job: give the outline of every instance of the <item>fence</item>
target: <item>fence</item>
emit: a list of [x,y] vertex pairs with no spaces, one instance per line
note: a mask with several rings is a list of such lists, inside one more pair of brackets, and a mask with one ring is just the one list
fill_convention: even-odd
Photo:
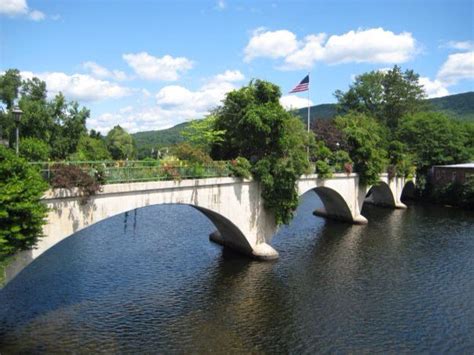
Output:
[[44,179],[50,182],[53,177],[55,169],[66,166],[75,166],[92,176],[96,176],[102,184],[153,181],[190,179],[216,177],[221,177],[230,176],[229,163],[225,161],[217,161],[207,164],[193,163],[181,161],[177,162],[145,161],[82,161],[78,162],[72,161],[66,162],[32,162],[31,165],[38,167]]

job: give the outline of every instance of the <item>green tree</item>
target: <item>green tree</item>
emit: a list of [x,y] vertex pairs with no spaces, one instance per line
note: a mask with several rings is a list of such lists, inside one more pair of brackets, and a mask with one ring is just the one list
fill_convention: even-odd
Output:
[[129,159],[133,158],[134,154],[134,145],[132,136],[128,133],[121,127],[117,125],[107,134],[106,139],[107,148],[112,156],[112,158],[117,160],[124,159]]
[[452,120],[447,116],[441,113],[427,112],[421,112],[414,114],[405,116],[400,123],[397,133],[398,138],[408,146],[408,150],[414,155],[418,175],[426,176],[430,168],[434,165],[451,164],[465,162],[474,158],[473,153],[472,138],[465,129],[466,126],[462,123]]
[[363,113],[352,112],[336,118],[335,123],[344,133],[351,148],[349,153],[354,165],[355,172],[359,173],[361,183],[368,185],[378,184],[379,178],[379,174],[383,172],[388,162],[386,149],[384,150],[386,133],[384,127],[375,119]]
[[217,117],[212,114],[203,119],[199,119],[191,121],[189,125],[181,132],[181,135],[192,145],[208,153],[210,152],[212,145],[223,142],[223,136],[226,132],[223,130],[216,130],[216,121]]
[[262,183],[262,194],[267,208],[273,211],[278,224],[289,223],[298,203],[298,196],[296,186],[297,179],[304,173],[308,171],[309,166],[306,150],[309,142],[309,138],[300,120],[284,109],[279,102],[281,95],[279,87],[266,81],[256,80],[241,89],[228,93],[221,107],[214,112],[216,118],[214,129],[223,132],[221,142],[214,142],[211,151],[211,155],[214,159],[225,160],[231,160],[240,157],[246,158],[251,162],[253,176]]
[[19,251],[33,247],[42,235],[42,227],[45,220],[47,209],[40,200],[47,187],[47,185],[41,177],[37,170],[29,165],[23,158],[16,157],[13,151],[0,145],[0,259]]
[[69,156],[68,160],[79,161],[89,161],[110,160],[113,158],[107,148],[105,141],[103,139],[99,139],[86,135],[82,135],[79,140],[76,152]]
[[30,137],[20,139],[20,144],[19,148],[20,156],[29,161],[48,161],[50,153],[50,149],[49,145],[45,142],[39,139]]
[[50,144],[52,148],[52,157],[55,159],[65,159],[70,155],[76,152],[81,137],[87,133],[86,125],[86,121],[90,114],[89,110],[85,108],[80,108],[78,102],[67,102],[64,96],[60,92],[49,105],[54,122],[52,129]]
[[354,111],[367,114],[377,118],[381,122],[387,125],[392,131],[396,129],[399,121],[404,115],[414,113],[424,109],[424,102],[425,94],[422,86],[419,82],[419,75],[415,73],[411,70],[401,71],[400,67],[395,66],[387,72],[377,71],[373,71],[357,76],[354,83],[352,84],[347,92],[336,91],[335,95],[338,101],[338,111],[341,113],[347,113],[350,111]]
[[21,85],[21,76],[19,70],[15,69],[8,69],[4,74],[0,76],[0,99],[6,106],[7,110],[13,109],[14,101],[17,99]]

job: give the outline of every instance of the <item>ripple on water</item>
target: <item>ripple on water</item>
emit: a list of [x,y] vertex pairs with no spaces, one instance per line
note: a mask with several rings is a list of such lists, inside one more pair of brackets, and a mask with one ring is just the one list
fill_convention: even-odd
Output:
[[323,352],[474,352],[474,257],[474,214],[467,212],[430,206],[412,206],[406,211],[363,208],[370,223],[366,226],[354,226],[315,218],[311,213],[321,203],[309,193],[304,197],[293,222],[274,237],[273,244],[280,253],[278,262],[262,263],[248,260],[208,242],[208,234],[215,229],[208,220],[194,209],[184,206],[154,206],[120,215],[86,229],[67,239],[40,257],[0,292],[0,353],[39,352],[280,352],[300,353]]

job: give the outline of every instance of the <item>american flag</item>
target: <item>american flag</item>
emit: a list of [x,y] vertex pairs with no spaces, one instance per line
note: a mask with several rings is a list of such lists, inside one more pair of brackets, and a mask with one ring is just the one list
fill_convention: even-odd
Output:
[[309,88],[309,73],[294,89],[289,92],[289,93],[293,93],[307,91]]

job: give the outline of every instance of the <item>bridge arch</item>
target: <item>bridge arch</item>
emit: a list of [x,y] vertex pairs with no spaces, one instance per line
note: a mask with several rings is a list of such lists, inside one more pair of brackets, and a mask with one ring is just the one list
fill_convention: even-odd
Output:
[[389,207],[396,207],[395,197],[389,185],[384,181],[379,181],[379,183],[370,187],[369,188],[364,200],[364,203],[368,203],[373,204],[378,206]]
[[333,219],[344,221],[348,221],[352,222],[353,218],[351,210],[346,201],[340,193],[333,189],[325,186],[319,186],[311,189],[321,200],[324,206],[324,210],[320,209],[315,210],[314,213],[315,215],[323,217],[329,217]]

